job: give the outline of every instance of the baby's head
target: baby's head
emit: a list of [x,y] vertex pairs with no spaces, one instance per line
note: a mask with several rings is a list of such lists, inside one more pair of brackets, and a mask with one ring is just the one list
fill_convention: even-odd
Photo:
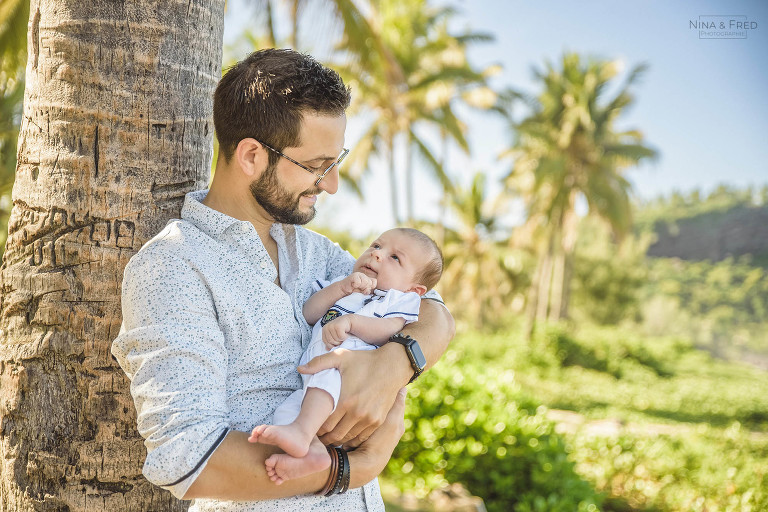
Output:
[[354,267],[354,271],[363,273],[370,277],[377,279],[377,288],[384,290],[394,289],[406,292],[414,291],[421,295],[432,288],[439,281],[443,268],[442,252],[431,238],[418,230],[410,228],[396,228],[382,233],[357,260]]

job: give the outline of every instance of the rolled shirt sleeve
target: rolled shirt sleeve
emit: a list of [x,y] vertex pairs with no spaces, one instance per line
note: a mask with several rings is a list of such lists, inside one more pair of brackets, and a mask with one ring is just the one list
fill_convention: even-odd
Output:
[[138,431],[144,439],[148,454],[143,469],[144,476],[154,484],[168,488],[179,498],[183,495],[206,460],[225,436],[229,427],[226,390],[228,359],[224,336],[218,324],[214,304],[203,278],[184,260],[148,251],[133,258],[125,270],[122,298],[123,324],[120,334],[112,346],[112,352],[132,382],[130,388],[136,408]]

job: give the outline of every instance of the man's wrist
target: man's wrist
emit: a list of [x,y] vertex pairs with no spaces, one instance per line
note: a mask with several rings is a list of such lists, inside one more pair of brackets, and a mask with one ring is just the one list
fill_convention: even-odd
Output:
[[350,476],[349,489],[361,487],[373,480],[383,471],[383,467],[377,468],[372,464],[371,457],[365,449],[361,448],[356,450],[348,452]]
[[426,368],[427,362],[425,357],[417,340],[402,332],[398,332],[389,338],[390,343],[399,344],[403,346],[413,372],[412,376],[409,380],[409,384],[421,375]]
[[391,381],[396,384],[396,389],[400,389],[408,384],[413,375],[413,369],[407,354],[397,343],[386,343],[376,351],[386,356],[388,360],[386,367],[392,376]]

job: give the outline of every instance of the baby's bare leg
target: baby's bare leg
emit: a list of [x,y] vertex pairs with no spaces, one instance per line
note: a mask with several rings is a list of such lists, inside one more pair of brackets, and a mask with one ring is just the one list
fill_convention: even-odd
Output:
[[249,441],[272,445],[276,445],[289,455],[298,458],[304,457],[308,452],[311,444],[317,432],[333,410],[333,399],[329,393],[318,388],[308,388],[303,401],[299,415],[290,425],[260,425],[253,429]]
[[279,485],[286,480],[300,478],[326,468],[330,465],[331,460],[326,448],[317,436],[313,436],[308,452],[304,457],[298,458],[285,454],[274,454],[265,460],[266,471],[272,481]]

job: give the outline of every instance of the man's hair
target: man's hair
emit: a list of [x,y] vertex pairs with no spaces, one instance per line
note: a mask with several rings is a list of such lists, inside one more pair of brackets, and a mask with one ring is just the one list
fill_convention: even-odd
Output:
[[[342,115],[350,104],[350,91],[336,72],[320,64],[310,56],[287,49],[265,49],[253,53],[227,70],[215,89],[213,114],[215,131],[220,150],[226,159],[230,160],[239,142],[245,138],[253,138],[280,151],[286,147],[295,147],[301,145],[300,136],[301,121],[306,113],[336,116]],[[269,164],[274,164],[279,157],[270,151]]]
[[417,272],[415,278],[416,282],[425,286],[430,290],[436,285],[441,277],[443,270],[443,256],[441,250],[434,240],[427,235],[417,229],[400,227],[395,229],[400,232],[419,242],[423,248],[429,255],[429,259],[424,268]]

